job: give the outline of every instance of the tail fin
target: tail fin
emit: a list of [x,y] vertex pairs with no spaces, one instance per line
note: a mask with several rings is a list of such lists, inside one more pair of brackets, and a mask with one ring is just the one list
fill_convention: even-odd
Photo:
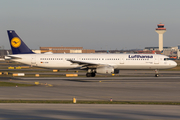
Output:
[[27,46],[16,33],[14,30],[8,30],[7,32],[9,37],[11,49],[12,49],[12,53],[15,54],[31,54],[35,53],[31,51]]

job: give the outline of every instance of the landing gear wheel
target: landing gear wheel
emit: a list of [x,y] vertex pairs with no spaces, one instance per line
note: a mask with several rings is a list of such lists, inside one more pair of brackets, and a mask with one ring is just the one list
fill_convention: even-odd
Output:
[[155,74],[155,77],[159,77],[159,74]]
[[91,73],[91,77],[95,77],[96,74],[95,73]]
[[86,77],[91,77],[91,73],[86,73]]
[[86,77],[95,77],[96,74],[94,73],[86,73]]
[[155,69],[155,77],[158,77],[159,76],[158,69]]

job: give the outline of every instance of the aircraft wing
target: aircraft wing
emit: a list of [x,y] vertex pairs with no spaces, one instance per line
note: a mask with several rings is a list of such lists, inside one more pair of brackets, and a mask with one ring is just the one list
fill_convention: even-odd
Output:
[[66,60],[69,61],[74,64],[82,65],[82,67],[90,68],[94,68],[101,67],[110,66],[107,64],[103,64],[90,62],[79,61],[75,60]]

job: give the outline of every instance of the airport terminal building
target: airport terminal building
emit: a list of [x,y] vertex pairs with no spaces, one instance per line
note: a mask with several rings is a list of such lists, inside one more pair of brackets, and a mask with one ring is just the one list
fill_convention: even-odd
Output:
[[41,54],[42,53],[48,52],[57,53],[95,53],[95,50],[91,49],[83,49],[83,47],[40,47]]
[[[162,54],[176,59],[180,59],[180,45],[176,46],[178,47],[163,47],[163,51],[159,51],[158,48],[159,47],[145,47],[145,49],[141,50],[99,50],[87,49],[83,49],[83,47],[40,47],[40,49],[38,50],[32,50],[33,52],[38,53],[44,53],[48,52],[57,53],[115,53],[113,54],[120,53],[127,53],[144,54]],[[0,49],[0,56],[1,58],[6,55],[7,55],[7,50],[11,55],[12,53],[12,51],[10,50]]]

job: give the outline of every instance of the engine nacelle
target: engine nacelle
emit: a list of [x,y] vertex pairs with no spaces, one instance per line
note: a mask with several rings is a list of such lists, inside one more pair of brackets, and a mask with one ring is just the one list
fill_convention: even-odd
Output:
[[[96,73],[102,73],[102,74],[112,74],[112,73],[117,73],[117,70],[116,69],[114,70],[114,68],[113,67],[100,67],[96,69]],[[118,70],[119,71],[119,70]],[[118,73],[119,73],[119,72]]]

